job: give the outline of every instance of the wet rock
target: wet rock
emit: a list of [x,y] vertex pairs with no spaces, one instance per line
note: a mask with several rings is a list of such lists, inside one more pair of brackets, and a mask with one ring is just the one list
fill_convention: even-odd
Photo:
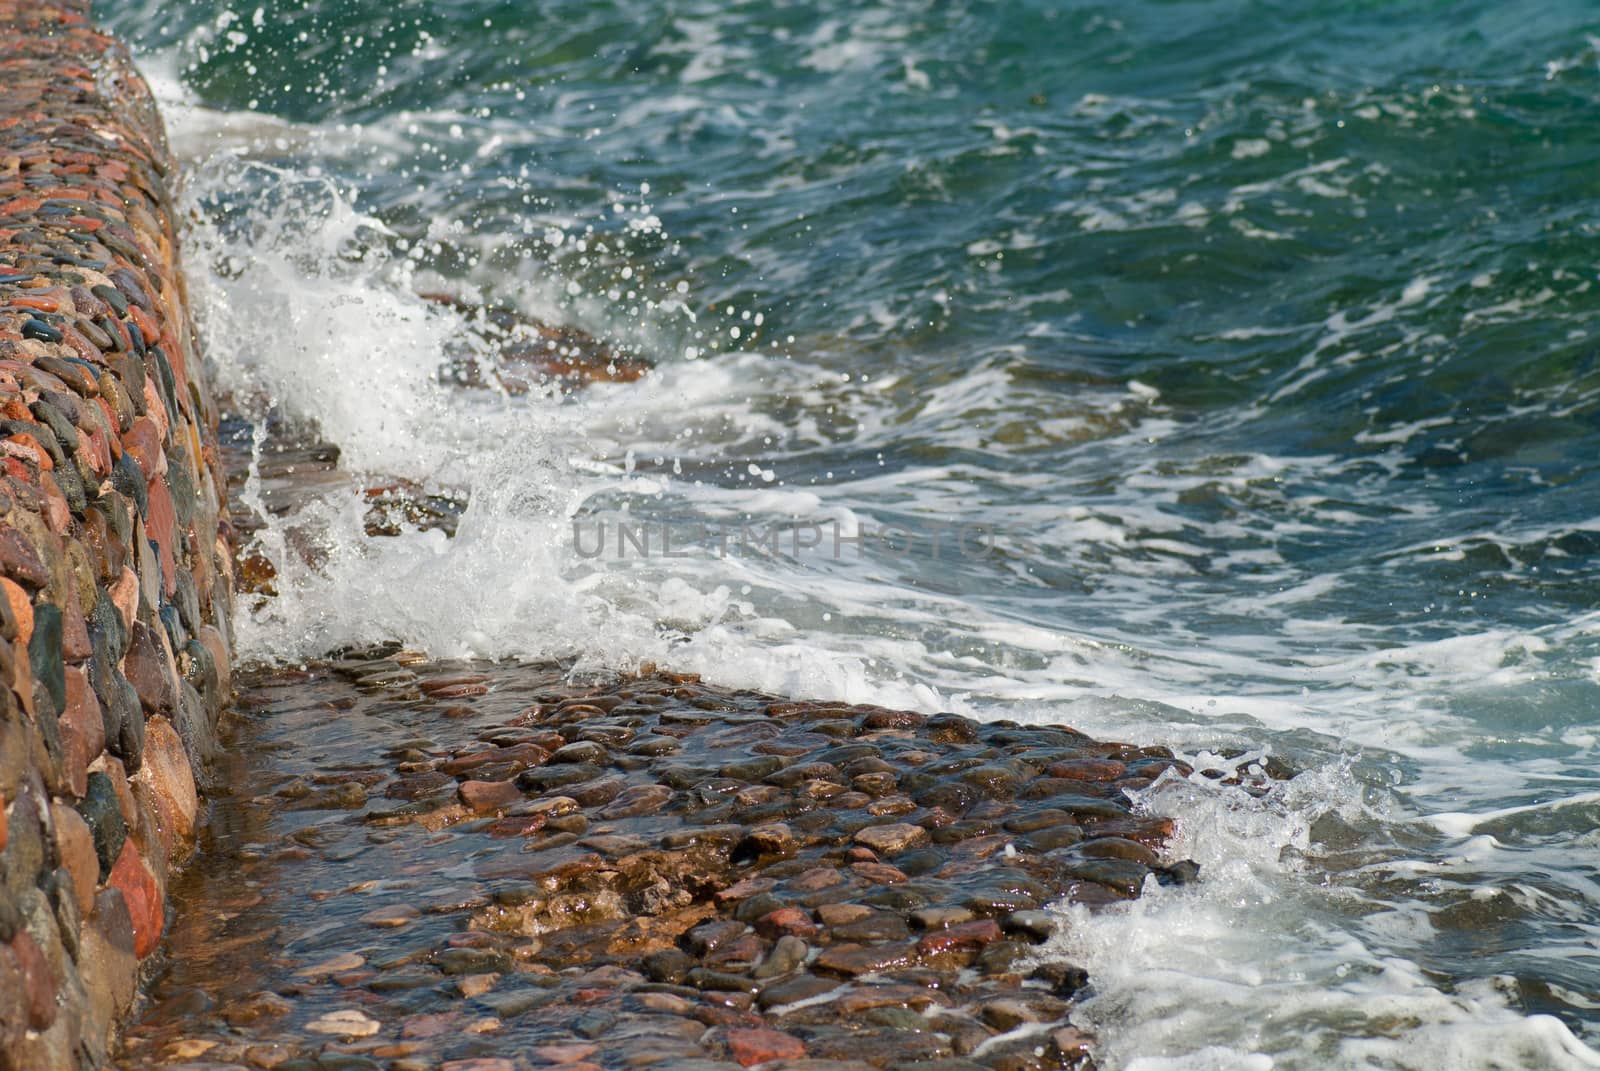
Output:
[[304,1028],[311,1033],[347,1038],[360,1038],[369,1037],[377,1033],[382,1026],[378,1021],[354,1009],[342,1009],[327,1013],[307,1023]]
[[1159,858],[1155,851],[1143,844],[1126,838],[1109,836],[1095,838],[1083,841],[1076,846],[1074,854],[1080,857],[1087,858],[1119,859],[1139,863],[1147,867],[1157,866]]
[[125,841],[107,880],[109,885],[121,892],[132,924],[135,955],[141,959],[153,952],[164,928],[164,898],[160,887],[130,838]]
[[813,1055],[834,1059],[861,1061],[876,1067],[886,1067],[892,1064],[918,1062],[950,1056],[954,1052],[949,1042],[933,1032],[885,1029],[866,1029],[851,1033],[843,1033],[813,1040],[808,1047]]
[[469,780],[460,784],[457,789],[460,800],[468,808],[479,813],[503,810],[524,799],[523,793],[514,783],[507,781],[483,781]]
[[1004,998],[990,1001],[980,1007],[978,1013],[981,1020],[987,1025],[1000,1032],[1008,1032],[1022,1025],[1039,1021],[1033,1009],[1023,1002],[1015,999]]
[[696,963],[694,957],[678,949],[666,949],[648,955],[643,962],[646,974],[654,982],[674,984],[682,983]]
[[1054,763],[1045,769],[1045,773],[1050,777],[1093,782],[1104,782],[1113,781],[1123,776],[1127,767],[1122,763],[1114,760],[1094,758],[1082,758]]
[[765,958],[752,972],[752,977],[763,980],[779,977],[798,969],[806,960],[809,954],[809,946],[799,937],[791,934],[787,934],[778,938],[772,949]]
[[180,858],[186,854],[195,832],[199,802],[196,787],[187,752],[177,732],[166,718],[154,718],[146,724],[143,765],[134,780],[149,787],[158,823],[169,857]]
[[767,938],[775,940],[785,937],[792,937],[803,940],[814,936],[818,931],[817,924],[811,919],[810,914],[802,909],[793,907],[782,907],[762,915],[754,924],[756,932]]
[[1011,940],[1000,940],[988,944],[979,955],[977,965],[984,974],[998,975],[1012,973],[1020,962],[1030,955],[1032,950],[1028,943]]
[[774,1008],[811,999],[833,991],[843,984],[843,979],[833,978],[812,974],[800,974],[769,982],[761,988],[758,999],[763,1008]]
[[1003,934],[1000,925],[988,918],[956,924],[929,932],[920,938],[917,944],[918,953],[925,957],[952,952],[975,952],[1000,939]]
[[102,882],[109,876],[124,847],[127,836],[127,828],[123,818],[122,807],[110,778],[106,773],[98,771],[87,775],[85,795],[77,807],[91,834],[99,864],[99,877]]
[[751,828],[733,850],[733,862],[751,861],[764,857],[791,855],[798,846],[798,839],[791,827],[783,823],[769,823]]
[[581,740],[563,746],[551,753],[548,762],[552,765],[575,763],[590,764],[598,764],[606,762],[609,756],[605,747],[593,741]]
[[900,914],[884,911],[873,911],[832,926],[831,935],[834,939],[843,942],[899,941],[910,937],[910,931]]
[[1088,984],[1088,973],[1076,965],[1059,961],[1049,961],[1035,967],[1030,973],[1030,978],[1044,983],[1056,997],[1071,998]]
[[853,840],[881,855],[893,855],[927,844],[929,839],[928,831],[919,826],[903,823],[892,823],[887,825],[869,826],[855,833]]
[[874,910],[866,905],[855,903],[826,903],[816,909],[817,916],[824,925],[835,929],[875,914]]
[[673,797],[673,790],[664,785],[650,784],[627,788],[599,810],[599,817],[610,820],[641,817],[658,813]]
[[803,1059],[806,1054],[805,1045],[797,1038],[774,1030],[759,1028],[728,1029],[723,1036],[730,1054],[741,1066],[748,1067],[782,1059]]
[[1162,885],[1182,885],[1194,882],[1199,879],[1200,868],[1199,864],[1191,860],[1181,860],[1169,866],[1155,868],[1154,872]]
[[824,950],[814,963],[815,970],[851,977],[909,966],[917,961],[916,946],[908,941],[875,945],[843,944]]
[[1047,911],[1025,910],[1012,913],[1004,920],[1004,928],[1007,933],[1019,934],[1029,939],[1040,942],[1045,941],[1057,931],[1061,918]]

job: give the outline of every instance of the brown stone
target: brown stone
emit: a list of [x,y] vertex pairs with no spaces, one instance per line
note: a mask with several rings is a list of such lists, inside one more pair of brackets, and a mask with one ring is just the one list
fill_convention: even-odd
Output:
[[136,620],[131,629],[130,645],[124,660],[124,673],[139,695],[142,708],[152,714],[169,714],[175,710],[177,692],[173,668],[161,641],[150,627]]
[[763,987],[759,996],[760,1005],[765,1008],[779,1008],[784,1005],[814,998],[839,988],[844,983],[841,979],[803,973],[770,982]]
[[22,532],[14,528],[0,528],[0,568],[9,578],[34,589],[44,588],[49,582],[49,572],[40,554],[29,542]]
[[108,593],[122,620],[123,627],[128,628],[136,620],[140,587],[137,575],[131,568],[124,566],[117,581],[108,588]]
[[6,1054],[3,1058],[9,1062],[14,1059],[13,1054],[19,1051],[28,1029],[28,1012],[29,998],[26,981],[21,965],[7,943],[0,943],[0,1053]]
[[593,1043],[539,1044],[528,1051],[533,1058],[545,1063],[559,1065],[572,1064],[586,1059],[596,1053],[599,1047]]
[[714,899],[719,904],[727,904],[746,899],[775,888],[777,884],[775,879],[757,876],[753,876],[741,880],[716,893]]
[[524,793],[511,781],[484,781],[470,780],[459,784],[458,795],[464,805],[478,813],[502,810],[524,799]]
[[798,840],[793,830],[787,824],[774,822],[756,826],[749,830],[736,850],[736,854],[746,854],[754,856],[780,856],[792,853],[797,846]]
[[1038,1022],[1039,1018],[1036,1012],[1027,1004],[1019,1000],[1008,998],[1002,998],[985,1003],[979,1010],[979,1017],[986,1024],[995,1030],[1003,1032],[1012,1030],[1026,1023]]
[[671,800],[674,794],[672,789],[665,785],[654,784],[631,787],[625,790],[599,811],[600,818],[616,819],[640,817],[657,813]]
[[864,905],[848,903],[822,904],[817,909],[817,916],[825,926],[838,927],[872,915],[874,910]]
[[133,933],[135,955],[141,959],[150,954],[158,944],[164,925],[164,903],[160,888],[139,854],[132,837],[125,842],[108,880],[108,885],[120,891],[127,906]]
[[853,977],[858,975],[912,966],[917,962],[916,945],[907,941],[873,945],[843,944],[824,950],[814,964],[816,970]]
[[1109,836],[1082,841],[1075,846],[1074,853],[1082,857],[1127,860],[1153,867],[1159,864],[1159,857],[1156,852],[1144,844],[1128,838]]
[[58,983],[44,955],[31,935],[25,930],[16,933],[10,943],[10,951],[22,973],[27,1024],[32,1030],[45,1030],[54,1022],[56,1015],[56,990]]
[[883,855],[892,855],[926,845],[929,841],[929,833],[920,826],[904,823],[893,823],[884,825],[867,827],[858,831],[853,838],[855,842]]
[[726,1030],[724,1038],[730,1054],[741,1065],[747,1067],[782,1059],[795,1060],[804,1058],[806,1054],[805,1044],[797,1038],[768,1028],[731,1028]]
[[132,779],[149,788],[160,835],[170,857],[181,858],[186,854],[194,834],[199,803],[194,779],[187,753],[177,732],[165,717],[155,717],[146,722],[146,737],[142,769]]
[[408,924],[420,917],[420,909],[408,904],[396,904],[370,911],[360,916],[360,921],[381,928],[397,928]]
[[66,706],[58,722],[63,744],[65,773],[68,786],[74,796],[80,798],[85,794],[88,766],[99,757],[106,744],[103,718],[100,705],[89,683],[86,670],[80,667],[69,667],[65,669]]
[[500,1057],[478,1057],[451,1061],[447,1061],[440,1065],[440,1071],[515,1071],[515,1065],[512,1060]]
[[75,809],[57,800],[51,807],[58,857],[71,875],[80,916],[85,918],[91,913],[99,877],[99,866],[92,834],[87,824]]
[[137,965],[131,922],[122,894],[116,888],[104,888],[96,895],[93,913],[82,926],[78,964],[88,1000],[85,1010],[86,1035],[103,1038],[115,1019],[126,1013],[134,997]]
[[79,662],[91,656],[93,652],[87,629],[87,624],[81,607],[76,597],[70,595],[62,609],[63,619],[62,653],[67,662]]
[[1045,772],[1050,777],[1095,782],[1113,781],[1125,774],[1126,768],[1123,763],[1109,759],[1085,758],[1059,762],[1049,765]]
[[8,578],[0,577],[0,592],[4,597],[17,624],[17,640],[25,649],[32,635],[34,622],[34,613],[32,603],[26,592],[17,584]]

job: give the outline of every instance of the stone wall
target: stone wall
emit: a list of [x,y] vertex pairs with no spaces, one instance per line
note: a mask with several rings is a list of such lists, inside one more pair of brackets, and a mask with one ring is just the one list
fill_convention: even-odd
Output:
[[173,232],[173,167],[153,99],[120,44],[92,28],[86,0],[0,0],[0,466],[0,671],[10,688],[0,688],[0,1070],[93,1066],[104,1059],[115,1019],[131,1002],[141,961],[157,947],[164,925],[166,879],[174,862],[191,850],[197,818],[197,789],[229,677],[231,553],[216,426],[188,313]]

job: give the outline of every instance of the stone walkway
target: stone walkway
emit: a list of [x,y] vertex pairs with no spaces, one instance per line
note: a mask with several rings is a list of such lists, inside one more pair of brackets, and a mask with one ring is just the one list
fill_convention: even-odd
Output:
[[1058,899],[1106,905],[1136,895],[1145,879],[1188,881],[1196,868],[1159,858],[1169,821],[1132,814],[1123,793],[1180,764],[1164,751],[1096,742],[1074,731],[721,692],[660,672],[592,688],[566,685],[564,666],[430,664],[393,652],[247,678],[224,760],[201,855],[174,885],[169,958],[119,1056],[123,1067],[240,1065],[296,1071],[392,1068],[396,1071],[521,1071],[534,1068],[897,1067],[1018,1069],[1087,1066],[1088,1040],[1064,1022],[1084,973],[1033,951],[1066,917],[1045,908]]

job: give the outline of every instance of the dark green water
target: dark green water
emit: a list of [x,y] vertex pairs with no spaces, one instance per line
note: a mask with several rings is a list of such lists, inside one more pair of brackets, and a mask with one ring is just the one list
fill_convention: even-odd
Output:
[[[1158,788],[1149,805],[1186,817],[1187,852],[1209,864],[1207,889],[1153,896],[1136,916],[1085,923],[1072,948],[1103,986],[1081,1017],[1108,1033],[1110,1067],[1587,1067],[1600,1018],[1597,552],[1600,548],[1600,271],[1600,8],[1575,2],[685,3],[316,3],[101,5],[161,80],[179,149],[192,160],[197,288],[214,355],[242,399],[315,420],[357,471],[406,475],[471,500],[460,536],[365,541],[352,500],[276,523],[268,551],[315,543],[315,559],[245,631],[257,655],[290,659],[352,640],[399,639],[449,655],[589,655],[597,667],[651,657],[731,683],[1078,725],[1201,751],[1224,743],[1288,757],[1311,772],[1281,798],[1248,804],[1190,784]],[[447,391],[433,372],[473,326],[410,297],[417,287],[486,297],[614,339],[659,362],[652,384],[564,403]],[[860,554],[591,561],[573,550],[569,525],[616,518],[899,525],[919,537],[909,554],[875,543]],[[968,523],[1005,529],[993,554],[933,554],[930,531]]]

